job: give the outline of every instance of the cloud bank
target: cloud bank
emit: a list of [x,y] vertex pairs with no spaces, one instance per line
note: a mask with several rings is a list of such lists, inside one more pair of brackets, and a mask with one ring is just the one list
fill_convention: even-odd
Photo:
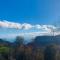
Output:
[[10,22],[5,20],[1,21],[0,22],[0,27],[5,28],[9,28],[20,29],[27,30],[31,29],[44,30],[48,32],[50,32],[54,30],[57,30],[57,27],[53,25],[42,25],[38,24],[34,25],[26,23],[21,24],[21,23]]

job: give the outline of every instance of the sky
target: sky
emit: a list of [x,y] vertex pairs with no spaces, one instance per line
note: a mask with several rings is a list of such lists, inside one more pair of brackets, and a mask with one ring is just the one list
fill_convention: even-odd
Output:
[[[3,20],[10,22],[12,22],[22,24],[26,23],[32,25],[40,25],[38,24],[43,25],[50,25],[54,24],[58,21],[60,20],[60,0],[0,0],[0,22],[4,21],[3,22],[5,21]],[[6,34],[13,33],[11,34],[15,33],[18,34],[16,33],[23,32],[24,33],[26,31],[26,32],[30,32],[41,31],[39,30],[35,30],[37,29],[32,30],[34,29],[27,30],[24,30],[24,31],[20,29],[21,30],[17,30],[11,29],[11,30],[7,28],[8,29],[2,28],[0,28],[0,34],[3,34],[1,35]],[[27,26],[30,27],[32,26]]]
[[25,23],[38,24],[54,24],[55,19],[56,20],[59,20],[60,18],[60,0],[0,0],[0,19],[2,20],[6,20],[16,22]]

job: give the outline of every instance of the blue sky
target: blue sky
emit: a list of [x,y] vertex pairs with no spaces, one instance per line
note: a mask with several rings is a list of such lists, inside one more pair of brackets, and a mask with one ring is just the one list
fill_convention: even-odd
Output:
[[23,22],[34,24],[50,24],[54,23],[55,20],[59,20],[60,18],[60,0],[0,0],[0,19],[2,20],[6,20],[16,22],[25,23]]
[[[0,0],[0,19],[1,21],[6,20],[12,22],[16,22],[14,23],[18,22],[16,23],[23,23],[21,24],[26,23],[28,23],[33,25],[34,24],[42,24],[42,25],[46,24],[46,25],[50,24],[54,24],[57,22],[54,22],[60,20],[60,0]],[[0,29],[0,34],[13,33],[14,30],[14,34],[15,33],[19,32],[17,33],[21,32],[21,30],[17,31],[12,29],[11,30],[9,29]],[[37,31],[39,30],[28,30],[30,31],[26,31],[28,32],[31,31],[29,32]],[[22,32],[25,32],[25,29],[24,31],[22,30]]]

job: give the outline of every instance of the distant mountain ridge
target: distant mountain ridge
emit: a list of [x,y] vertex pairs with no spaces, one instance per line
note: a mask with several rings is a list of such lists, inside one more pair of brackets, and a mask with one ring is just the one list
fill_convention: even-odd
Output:
[[[47,36],[37,36],[34,40],[27,44],[26,45],[30,46],[28,45],[40,47],[41,46],[45,46],[51,44],[60,44],[60,35],[53,36],[49,36],[45,35]],[[5,41],[4,39],[0,39],[0,44],[12,46],[15,46],[16,42],[16,39],[15,42],[13,42]]]
[[27,44],[27,45],[31,45],[37,47],[46,46],[50,44],[60,44],[60,35],[55,35],[57,36],[37,36],[34,40],[33,42]]
[[1,39],[0,40],[0,45],[7,46],[12,46],[12,47],[16,44],[11,42]]

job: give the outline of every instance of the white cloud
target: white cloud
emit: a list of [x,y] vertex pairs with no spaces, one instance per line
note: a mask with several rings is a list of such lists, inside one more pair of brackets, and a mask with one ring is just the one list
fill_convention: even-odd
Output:
[[57,28],[58,27],[56,27],[52,25],[43,25],[42,28],[43,29],[49,32],[51,32]]
[[44,30],[48,32],[52,32],[53,30],[57,30],[55,29],[58,28],[53,25],[37,25],[39,24],[35,25],[35,28],[38,29]]
[[26,23],[21,24],[21,23],[10,22],[5,20],[1,21],[0,22],[0,27],[13,28],[17,29],[21,29],[28,30],[33,28],[39,30],[43,30],[49,32],[50,32],[57,29],[58,28],[53,25],[38,25],[40,24],[33,25]]
[[35,26],[36,29],[41,29],[42,27],[42,26],[38,24],[36,25]]
[[12,28],[21,29],[22,28],[21,24],[12,22],[10,22],[3,20],[5,21],[0,21],[0,27]]
[[23,29],[27,30],[32,28],[33,26],[31,24],[25,23],[23,24],[22,25],[22,29]]

